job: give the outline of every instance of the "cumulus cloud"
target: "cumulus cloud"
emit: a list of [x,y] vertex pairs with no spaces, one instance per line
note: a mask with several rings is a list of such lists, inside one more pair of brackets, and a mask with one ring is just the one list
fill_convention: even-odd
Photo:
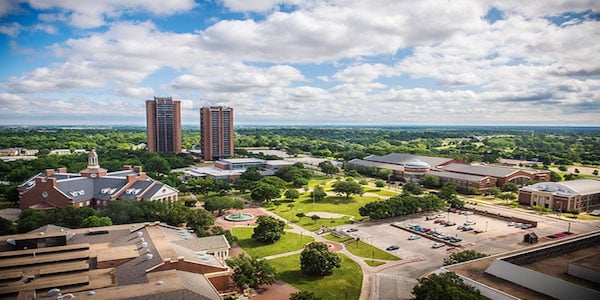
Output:
[[157,0],[130,0],[126,1],[116,0],[90,1],[75,1],[53,0],[28,0],[28,4],[33,8],[43,10],[56,9],[60,9],[68,15],[69,23],[75,27],[84,28],[92,28],[104,25],[106,18],[115,18],[122,14],[132,11],[139,11],[146,12],[157,15],[171,15],[180,12],[192,9],[195,4],[193,0],[171,0],[167,1]]
[[264,12],[269,10],[273,8],[282,1],[280,0],[255,0],[251,1],[241,0],[223,0],[223,5],[232,11],[239,12]]

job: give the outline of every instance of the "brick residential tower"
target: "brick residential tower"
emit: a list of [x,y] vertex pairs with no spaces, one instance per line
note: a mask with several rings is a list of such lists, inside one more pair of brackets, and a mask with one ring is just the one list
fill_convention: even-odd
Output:
[[164,98],[160,98],[154,97],[154,100],[146,100],[147,126],[147,148],[149,152],[163,152],[180,153],[182,149],[181,122],[180,101],[172,100],[172,97]]
[[222,158],[232,157],[234,153],[234,143],[233,139],[234,135],[233,126],[233,108],[218,106],[212,106],[210,107],[202,107],[200,110],[200,124],[201,138],[200,142],[202,151],[202,156],[204,160],[216,160]]

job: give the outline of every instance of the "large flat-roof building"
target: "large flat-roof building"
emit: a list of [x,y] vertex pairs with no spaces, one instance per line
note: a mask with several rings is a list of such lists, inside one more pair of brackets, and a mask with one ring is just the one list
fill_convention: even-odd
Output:
[[385,169],[394,171],[391,179],[400,180],[404,182],[419,182],[420,178],[426,175],[433,175],[440,178],[441,183],[452,182],[456,183],[458,187],[465,190],[471,187],[476,188],[478,191],[486,193],[491,187],[500,187],[509,182],[514,183],[520,186],[526,185],[530,180],[541,181],[545,182],[550,181],[550,171],[511,168],[505,167],[470,165],[460,161],[449,158],[433,157],[408,154],[403,154],[393,153],[383,156],[368,156],[363,159],[354,159],[348,162],[349,167],[361,171],[366,171],[370,174],[369,170],[380,170]]
[[19,192],[19,204],[20,208],[48,209],[67,206],[82,207],[88,207],[99,209],[106,207],[110,201],[121,200],[170,202],[178,200],[178,191],[174,188],[148,177],[141,167],[124,166],[124,170],[115,172],[109,172],[99,166],[97,153],[92,150],[88,155],[88,167],[78,173],[68,173],[66,168],[48,169],[43,173],[39,173],[23,182],[18,188]]
[[171,97],[165,98],[154,97],[154,100],[146,100],[147,128],[147,148],[149,152],[163,152],[180,153],[182,149],[181,122],[180,101],[173,100]]
[[518,202],[521,204],[532,206],[539,206],[557,211],[571,211],[576,210],[589,212],[594,210],[600,208],[600,181],[593,179],[579,179],[561,182],[542,182],[521,188],[519,192]]
[[200,125],[201,137],[200,141],[202,152],[202,156],[204,160],[214,160],[231,157],[234,155],[234,141],[233,118],[233,108],[220,106],[213,106],[209,107],[204,107],[200,108]]
[[222,299],[222,295],[233,291],[230,279],[230,269],[223,263],[229,256],[230,245],[223,235],[199,238],[187,230],[156,222],[118,225],[94,228],[72,229],[47,225],[25,234],[0,236],[0,299],[55,299],[60,292],[67,300],[70,294],[76,298],[121,299]]

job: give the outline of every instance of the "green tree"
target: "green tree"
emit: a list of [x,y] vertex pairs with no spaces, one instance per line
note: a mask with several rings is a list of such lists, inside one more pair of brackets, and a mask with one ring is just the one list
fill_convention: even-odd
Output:
[[268,216],[259,216],[257,220],[258,226],[254,228],[252,239],[262,242],[267,243],[273,243],[279,240],[285,233],[284,229],[286,224],[282,221],[272,217]]
[[596,168],[592,173],[594,176],[598,176],[599,172]]
[[233,279],[241,290],[247,288],[245,287],[256,288],[263,285],[272,285],[276,280],[275,270],[266,260],[262,259],[253,258],[240,254],[237,258],[235,257],[227,259],[226,262],[233,270]]
[[380,188],[385,186],[386,182],[383,180],[376,180],[375,182],[375,186]]
[[298,199],[300,197],[300,193],[295,189],[288,189],[284,194],[285,197],[292,200]]
[[448,258],[444,258],[444,265],[449,265],[467,261],[485,257],[488,255],[472,250],[464,250],[466,251],[457,252],[450,254]]
[[339,169],[332,164],[332,163],[328,161],[324,161],[318,164],[319,169],[320,167],[321,172],[325,173],[327,176],[331,176],[338,173],[339,171]]
[[413,287],[412,293],[417,300],[486,300],[477,289],[464,283],[462,279],[453,272],[447,272],[442,274],[433,274],[427,277],[421,278],[418,279],[418,284]]
[[244,202],[235,198],[227,196],[219,196],[217,197],[211,197],[205,200],[204,207],[207,210],[213,213],[218,212],[218,216],[222,215],[224,210],[233,209],[244,209]]
[[314,187],[312,192],[311,193],[311,197],[316,201],[320,201],[324,199],[327,195],[323,187],[319,185]]
[[321,242],[312,242],[305,247],[301,254],[300,260],[302,272],[309,275],[324,275],[330,273],[335,268],[341,267],[341,260],[338,255],[329,251],[327,245]]
[[349,198],[352,194],[356,194],[359,195],[363,193],[363,189],[361,185],[358,183],[354,181],[336,181],[332,186],[332,190],[338,194],[341,195],[345,195],[346,198]]
[[275,198],[280,198],[281,194],[280,188],[277,187],[271,184],[266,183],[259,180],[254,186],[251,191],[251,198],[255,201],[261,202],[268,201]]
[[13,222],[7,219],[0,217],[0,235],[7,235],[16,233],[16,228],[13,223]]
[[432,175],[426,175],[422,177],[421,177],[419,181],[422,185],[428,188],[437,188],[441,186],[441,185],[439,177]]
[[517,198],[515,194],[510,192],[508,193],[502,193],[498,195],[498,198],[505,201],[509,202],[516,199]]
[[490,188],[488,192],[495,197],[497,197],[501,192],[501,190],[497,187],[494,187]]
[[300,291],[290,295],[289,300],[320,300],[323,299],[317,296],[313,293],[309,291]]
[[321,217],[315,214],[313,214],[313,216],[312,214],[310,218],[314,221],[315,225],[316,223],[320,218]]
[[456,197],[457,191],[457,187],[455,183],[453,182],[448,182],[443,185],[438,194],[438,195],[442,200],[449,201]]
[[109,226],[113,225],[112,222],[109,217],[99,217],[95,215],[84,218],[80,226],[85,228],[92,227]]
[[148,160],[145,164],[144,166],[146,171],[161,174],[165,174],[169,173],[171,168],[169,163],[165,158],[158,156],[154,156]]
[[214,224],[214,219],[210,212],[206,210],[202,209],[195,209],[191,210],[184,206],[179,206],[188,211],[185,217],[185,221],[187,222],[187,225],[193,228],[199,228],[206,229]]
[[423,189],[418,185],[414,183],[410,182],[407,182],[403,184],[402,189],[403,187],[403,192],[408,193],[414,195],[418,195],[423,194]]
[[504,185],[502,188],[503,191],[506,192],[518,192],[519,187],[515,184],[511,182],[509,182],[505,184]]
[[297,213],[296,215],[299,219],[303,219],[301,218],[305,217],[305,214],[301,212],[299,213]]
[[45,212],[29,208],[21,212],[17,221],[17,231],[20,233],[25,233],[50,223],[50,220]]
[[272,185],[276,187],[280,190],[286,187],[287,183],[285,181],[278,177],[272,176],[266,176],[258,182],[265,183]]
[[292,185],[293,187],[298,188],[305,186],[309,183],[309,181],[308,179],[301,177],[303,178],[298,178],[293,181]]

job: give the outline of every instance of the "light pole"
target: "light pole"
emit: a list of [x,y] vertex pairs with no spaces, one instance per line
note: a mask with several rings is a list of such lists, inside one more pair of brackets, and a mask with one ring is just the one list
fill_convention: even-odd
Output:
[[485,230],[487,233],[488,229],[488,221],[486,221],[486,230]]

